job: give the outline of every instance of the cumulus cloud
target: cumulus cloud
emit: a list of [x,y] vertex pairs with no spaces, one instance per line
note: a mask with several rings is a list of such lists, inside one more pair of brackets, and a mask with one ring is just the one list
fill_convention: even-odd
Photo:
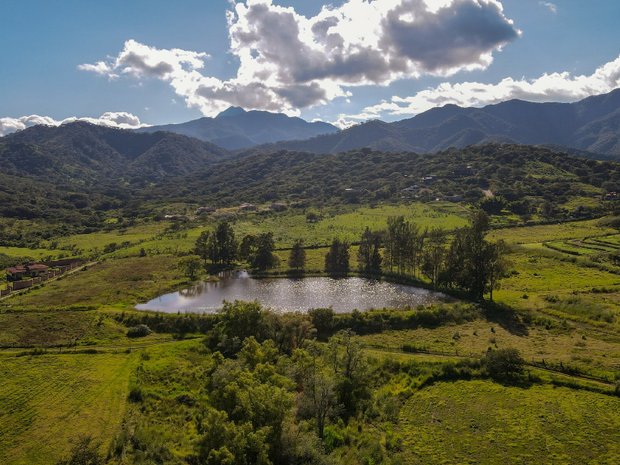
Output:
[[233,79],[222,80],[204,73],[206,54],[178,49],[159,49],[131,40],[127,41],[118,56],[105,61],[80,65],[79,69],[114,79],[120,76],[149,77],[167,81],[189,106],[198,108],[206,115],[212,115],[231,105],[297,114],[300,108],[326,103],[336,98],[349,96],[348,87],[371,84],[387,85],[397,79],[416,77],[425,74],[447,76],[463,70],[484,69],[492,62],[492,54],[521,34],[505,15],[500,0],[348,0],[339,6],[325,5],[316,16],[308,17],[298,14],[294,8],[277,5],[271,0],[232,1],[227,16],[231,52],[239,61],[238,73]]
[[568,72],[547,73],[533,80],[506,78],[497,83],[489,84],[475,82],[449,83],[445,82],[434,88],[423,90],[412,96],[406,97],[393,96],[390,100],[365,108],[362,112],[356,115],[341,115],[339,121],[342,126],[353,122],[376,118],[386,115],[414,115],[438,106],[449,104],[470,107],[479,107],[512,99],[519,99],[536,102],[572,102],[594,95],[606,93],[620,87],[620,57],[601,66],[589,75],[574,75]]
[[32,115],[15,118],[7,117],[0,118],[0,137],[15,132],[37,125],[57,126],[77,121],[85,121],[90,123],[109,127],[125,129],[133,129],[148,126],[142,123],[138,117],[128,112],[106,112],[97,118],[89,117],[71,117],[59,120],[46,116]]

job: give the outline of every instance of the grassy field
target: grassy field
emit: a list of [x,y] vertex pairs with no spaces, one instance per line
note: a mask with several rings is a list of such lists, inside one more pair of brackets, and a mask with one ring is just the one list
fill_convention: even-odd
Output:
[[19,357],[0,355],[0,440],[0,463],[7,465],[42,465],[53,464],[68,452],[72,444],[80,435],[89,434],[101,441],[103,451],[117,432],[125,412],[130,375],[135,366],[137,355],[120,353],[116,354],[86,354],[26,356]]
[[72,235],[51,240],[42,244],[49,249],[53,244],[56,249],[74,250],[79,254],[84,254],[88,255],[101,253],[105,247],[111,244],[120,244],[127,242],[134,244],[147,240],[164,231],[169,224],[164,222],[147,223],[147,224],[118,229],[107,232],[99,232],[87,234]]
[[402,216],[423,228],[439,228],[451,230],[467,224],[468,210],[456,204],[446,203],[429,204],[413,203],[406,205],[385,205],[374,207],[362,207],[349,210],[340,210],[328,209],[324,211],[314,210],[320,218],[316,223],[307,222],[305,214],[288,213],[283,215],[274,215],[266,217],[255,215],[236,221],[235,230],[240,237],[246,234],[254,234],[265,231],[273,231],[277,246],[290,247],[296,239],[303,239],[306,246],[325,245],[335,238],[339,238],[351,242],[358,241],[365,227],[375,230],[386,229],[387,219],[392,216]]
[[0,253],[10,257],[14,257],[37,260],[54,259],[63,256],[72,255],[66,251],[61,250],[39,249],[32,249],[21,247],[0,247]]
[[105,261],[95,265],[88,269],[33,289],[0,302],[0,309],[27,309],[32,310],[76,308],[98,308],[104,306],[131,306],[155,297],[186,282],[177,267],[178,257],[163,256],[132,258]]
[[480,464],[514,463],[533,464],[539,463],[562,464],[617,464],[620,460],[620,399],[599,394],[547,386],[536,386],[526,389],[503,386],[486,381],[461,381],[452,383],[440,383],[417,392],[406,402],[400,413],[398,431],[403,437],[403,462],[409,464],[475,463]]
[[420,328],[408,330],[388,331],[360,337],[366,346],[379,348],[383,350],[399,351],[407,345],[423,352],[459,356],[481,357],[488,349],[517,348],[529,363],[556,365],[562,364],[588,374],[614,381],[617,369],[620,365],[620,335],[597,332],[593,330],[559,326],[548,329],[542,326],[516,326],[505,321],[479,320],[457,325],[448,325],[435,328]]

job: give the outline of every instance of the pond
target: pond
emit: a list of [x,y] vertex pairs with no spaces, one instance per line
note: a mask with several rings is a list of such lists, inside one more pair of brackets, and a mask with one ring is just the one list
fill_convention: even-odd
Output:
[[184,290],[163,295],[144,304],[137,305],[135,309],[177,313],[213,313],[220,309],[224,300],[229,301],[240,300],[260,302],[264,306],[281,312],[306,311],[310,309],[332,307],[335,312],[349,312],[355,309],[366,310],[373,308],[403,308],[450,300],[446,295],[421,288],[356,277],[338,278],[323,277],[289,278],[252,278],[245,272],[237,272],[230,276],[223,277],[217,282],[205,282]]

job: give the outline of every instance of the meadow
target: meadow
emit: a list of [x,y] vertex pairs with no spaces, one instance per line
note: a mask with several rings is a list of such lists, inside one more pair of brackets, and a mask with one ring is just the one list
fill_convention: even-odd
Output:
[[[545,463],[619,463],[620,399],[612,394],[620,380],[620,270],[610,257],[620,246],[620,233],[600,219],[564,223],[494,229],[489,235],[492,240],[504,239],[509,245],[509,275],[494,294],[496,305],[480,309],[481,318],[460,323],[448,322],[399,330],[376,331],[358,337],[367,355],[386,364],[410,364],[423,372],[450,363],[479,359],[490,349],[517,348],[527,363],[526,368],[542,380],[526,387],[504,386],[488,379],[452,380],[423,385],[410,374],[395,375],[373,399],[379,404],[384,394],[400,406],[389,423],[353,419],[350,428],[360,426],[362,434],[334,424],[334,431],[346,430],[353,443],[370,431],[377,431],[381,449],[398,463],[493,463],[510,458],[511,462],[534,463],[543,456]],[[213,361],[203,349],[202,334],[185,334],[186,340],[163,330],[141,339],[128,339],[126,321],[138,321],[144,314],[133,311],[134,305],[191,283],[178,267],[179,259],[190,252],[200,232],[214,227],[216,220],[207,218],[173,226],[168,222],[147,223],[119,230],[62,237],[41,244],[51,248],[0,248],[8,256],[42,258],[73,251],[93,258],[98,262],[81,271],[0,301],[0,442],[0,463],[11,465],[35,463],[53,464],[67,453],[79,435],[90,434],[101,443],[99,450],[105,455],[123,438],[152,443],[170,452],[169,463],[182,463],[198,436],[195,418],[200,413],[183,399],[208,400],[203,380]],[[322,273],[327,242],[336,237],[355,242],[365,227],[381,230],[389,216],[403,215],[423,227],[451,230],[467,224],[468,209],[455,204],[414,204],[295,210],[280,213],[239,215],[232,223],[237,236],[273,231],[280,263],[273,273],[287,273],[288,249],[297,238],[305,239],[308,273]],[[146,403],[142,405],[129,399],[130,389],[139,386]],[[351,268],[356,269],[356,245],[350,251]],[[133,450],[133,464],[146,459]],[[104,253],[112,242],[121,246]]]
[[136,355],[123,353],[107,354],[61,354],[30,356],[20,356],[0,354],[0,451],[0,462],[9,465],[53,464],[66,453],[80,434],[90,434],[107,447],[117,431],[125,411],[130,375],[135,367]]

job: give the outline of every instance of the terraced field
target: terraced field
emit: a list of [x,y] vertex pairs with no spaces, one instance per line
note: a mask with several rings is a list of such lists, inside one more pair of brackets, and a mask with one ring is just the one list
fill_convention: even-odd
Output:
[[135,365],[137,355],[120,353],[116,354],[88,354],[21,356],[0,355],[0,463],[7,465],[53,464],[68,451],[79,435],[88,434],[103,442],[103,450],[117,431],[124,414],[130,374]]

